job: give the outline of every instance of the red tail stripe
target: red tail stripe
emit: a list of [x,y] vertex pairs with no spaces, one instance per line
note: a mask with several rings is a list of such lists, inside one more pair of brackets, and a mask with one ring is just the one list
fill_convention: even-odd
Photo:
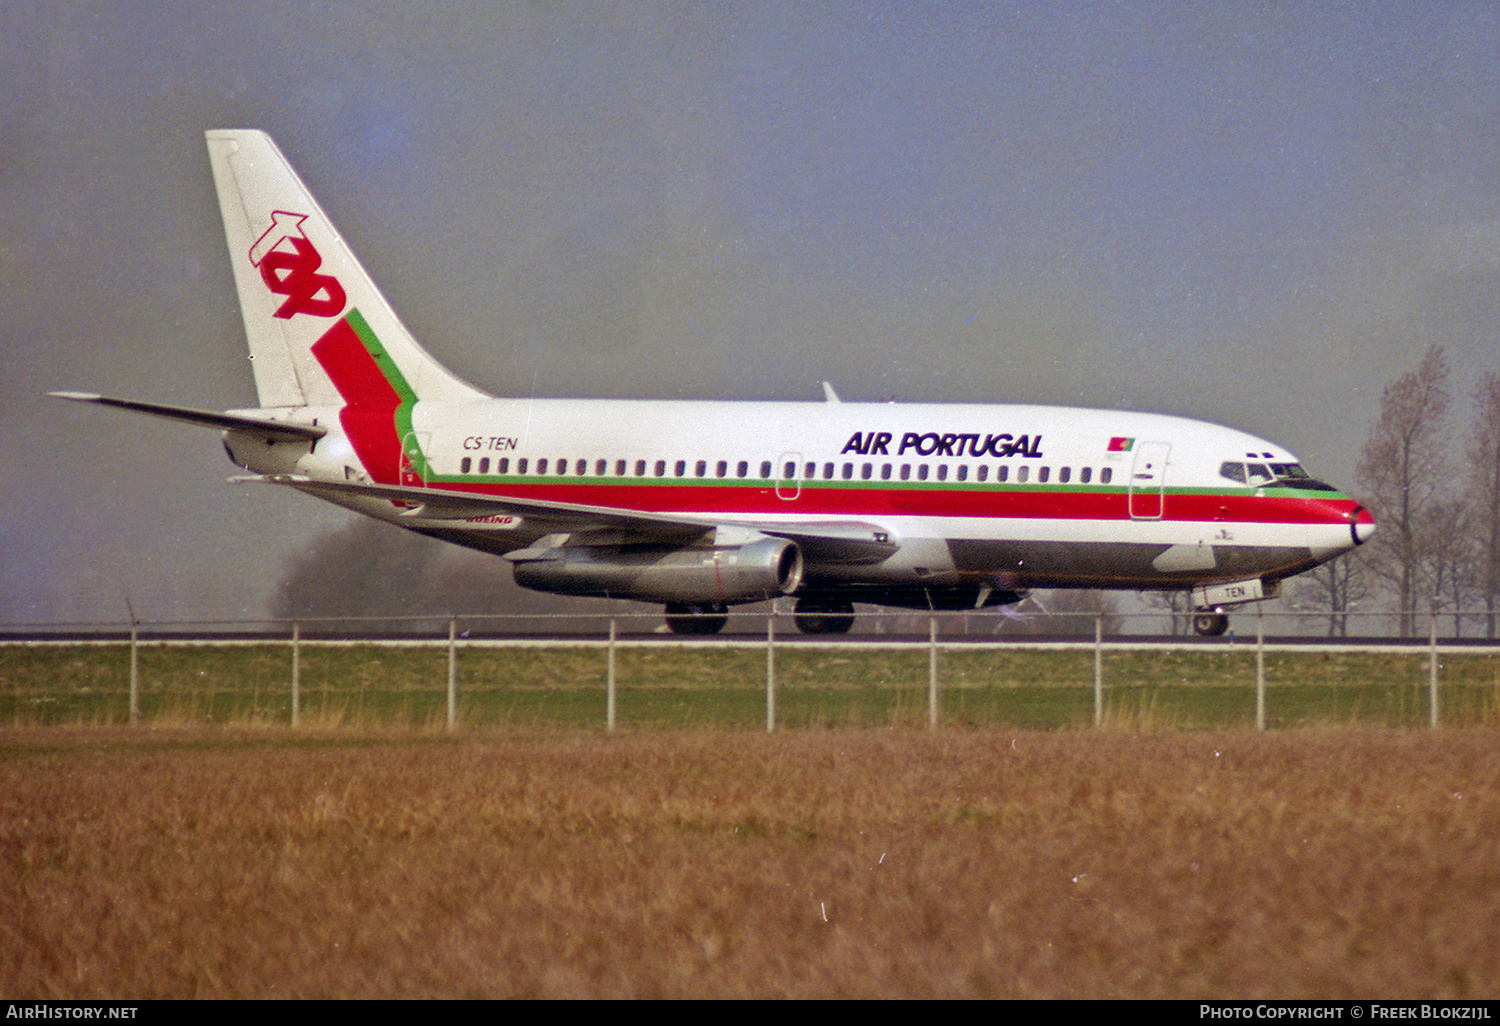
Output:
[[400,480],[401,448],[395,425],[395,412],[400,403],[400,396],[381,372],[375,360],[346,319],[341,319],[313,345],[312,353],[328,375],[347,405],[340,411],[340,422],[364,468],[378,484],[397,484]]
[[367,406],[377,409],[394,410],[400,403],[400,396],[386,378],[373,358],[346,319],[342,319],[312,346],[312,353],[327,373],[346,404]]

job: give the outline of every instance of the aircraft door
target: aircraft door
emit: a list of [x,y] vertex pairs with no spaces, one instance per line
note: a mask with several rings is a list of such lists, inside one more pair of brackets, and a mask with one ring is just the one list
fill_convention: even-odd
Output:
[[1164,479],[1170,445],[1162,442],[1143,442],[1137,446],[1130,481],[1128,505],[1131,519],[1162,519],[1164,502]]
[[400,465],[400,485],[411,487],[425,487],[428,470],[425,451],[429,443],[430,434],[414,432],[406,433],[402,441]]
[[802,458],[800,453],[788,452],[780,455],[777,459],[775,469],[775,491],[778,498],[787,501],[796,500],[800,495],[800,481],[799,470]]

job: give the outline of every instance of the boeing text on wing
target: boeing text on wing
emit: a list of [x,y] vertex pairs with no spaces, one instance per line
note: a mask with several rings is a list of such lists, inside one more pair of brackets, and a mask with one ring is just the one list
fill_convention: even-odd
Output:
[[1374,520],[1354,499],[1308,476],[1291,452],[1233,429],[1167,416],[1036,406],[843,403],[786,403],[492,398],[455,377],[413,339],[270,137],[257,131],[208,132],[208,147],[262,406],[224,413],[72,393],[59,395],[218,428],[231,459],[262,481],[279,484],[424,534],[503,556],[519,584],[542,591],[663,602],[673,630],[718,631],[731,605],[793,595],[799,627],[817,633],[849,630],[856,601],[915,608],[974,608],[1011,603],[1035,587],[1195,590],[1202,633],[1226,629],[1222,606],[1272,595],[1280,582],[1367,541]]

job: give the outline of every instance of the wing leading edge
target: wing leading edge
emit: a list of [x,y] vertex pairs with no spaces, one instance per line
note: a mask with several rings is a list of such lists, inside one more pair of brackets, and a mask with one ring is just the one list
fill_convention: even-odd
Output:
[[381,500],[408,507],[400,515],[407,526],[462,527],[463,522],[501,515],[521,516],[554,533],[617,532],[631,542],[691,544],[706,534],[728,526],[795,541],[809,560],[819,562],[865,564],[881,562],[900,548],[888,527],[859,521],[733,522],[688,516],[485,494],[349,481],[322,481],[299,475],[270,475],[238,478],[234,480],[279,484],[328,500],[364,498]]

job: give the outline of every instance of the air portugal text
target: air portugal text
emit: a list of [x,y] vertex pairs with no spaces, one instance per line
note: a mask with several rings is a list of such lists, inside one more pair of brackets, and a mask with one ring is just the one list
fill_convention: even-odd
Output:
[[[904,456],[910,452],[920,456],[981,457],[1007,458],[1012,456],[1039,459],[1043,454],[1041,448],[1042,436],[1026,434],[1015,436],[1009,433],[991,434],[968,433],[906,432],[902,436],[896,456]],[[842,449],[840,455],[854,453],[863,456],[890,456],[889,447],[895,437],[892,432],[854,432]]]

